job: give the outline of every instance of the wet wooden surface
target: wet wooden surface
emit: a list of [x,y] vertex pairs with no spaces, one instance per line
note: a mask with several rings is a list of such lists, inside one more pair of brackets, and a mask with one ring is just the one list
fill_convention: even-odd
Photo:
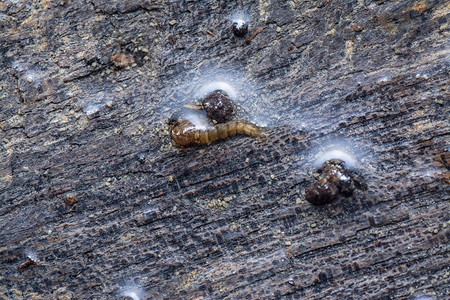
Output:
[[[0,299],[119,299],[133,286],[141,291],[141,299],[213,299],[340,298],[406,299],[425,294],[440,300],[450,293],[449,224],[449,66],[449,1],[240,1],[236,4],[228,1],[25,1],[1,1],[0,7]],[[227,81],[237,92],[237,115],[265,126],[265,140],[239,136],[207,146],[177,150],[171,146],[167,123],[172,112],[184,104],[196,102],[196,92],[212,80]],[[369,188],[321,208],[309,205],[304,198],[318,154],[337,148],[354,156]],[[265,28],[249,43],[232,35],[229,18],[241,10],[251,17],[250,29]],[[30,254],[35,255],[39,262],[17,270]]]

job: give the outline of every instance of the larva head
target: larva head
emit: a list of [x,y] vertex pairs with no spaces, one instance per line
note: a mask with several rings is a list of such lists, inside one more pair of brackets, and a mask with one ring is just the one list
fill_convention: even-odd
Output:
[[177,121],[172,124],[171,133],[172,138],[176,145],[179,146],[187,146],[196,143],[195,130],[195,125],[194,125],[188,121],[183,120],[181,121]]

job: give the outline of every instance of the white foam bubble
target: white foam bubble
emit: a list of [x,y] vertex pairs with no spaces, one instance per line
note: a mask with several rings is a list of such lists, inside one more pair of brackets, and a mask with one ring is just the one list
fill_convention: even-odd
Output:
[[407,177],[412,179],[425,181],[426,182],[430,182],[439,178],[443,175],[441,170],[436,168],[429,168],[422,170],[414,171],[408,174]]
[[344,161],[346,166],[351,169],[360,167],[360,161],[362,161],[362,158],[367,157],[366,152],[362,146],[357,144],[353,141],[343,138],[341,139],[334,139],[330,141],[325,142],[311,149],[309,155],[312,159],[312,163],[315,168],[321,167],[326,161],[334,159]]
[[412,297],[411,296],[410,300],[435,300],[435,298],[431,296],[427,295],[417,295]]
[[100,110],[103,106],[101,103],[88,103],[83,106],[83,110],[85,114],[90,115],[94,114]]
[[134,300],[140,300],[140,298],[136,292],[132,291],[126,291],[128,292],[124,292],[123,295],[123,296],[132,298]]
[[384,76],[380,78],[379,78],[377,82],[379,83],[383,83],[387,82],[391,80],[391,77],[389,76]]
[[234,87],[229,83],[225,81],[213,81],[204,85],[199,89],[198,94],[196,98],[202,98],[206,96],[212,92],[216,90],[222,90],[226,92],[231,99],[237,99],[238,97],[238,93]]
[[242,11],[236,11],[231,15],[230,20],[239,24],[239,22],[246,23],[250,22],[250,18],[249,14],[246,13]]
[[12,63],[12,68],[16,70],[17,71],[21,72],[25,70],[26,66],[24,63],[20,63],[20,62],[15,61],[13,62]]
[[43,77],[45,74],[45,72],[37,67],[38,66],[31,66],[26,63],[16,61],[12,63],[12,68],[18,73],[18,77],[24,81],[22,82],[20,87],[21,89],[25,89],[27,84],[31,84],[34,88],[38,88],[42,83]]
[[89,101],[84,103],[83,106],[83,112],[87,115],[89,116],[94,114],[106,107],[109,107],[113,105],[113,101],[111,100],[104,100],[102,101]]
[[334,149],[329,151],[323,152],[318,154],[315,161],[314,160],[314,165],[315,167],[319,167],[323,165],[326,161],[333,159],[338,159],[344,161],[347,167],[351,168],[355,168],[358,164],[357,160],[354,155],[351,154],[338,149]]
[[201,130],[205,130],[211,128],[212,128],[212,126],[209,121],[204,111],[198,112],[195,111],[191,113],[187,112],[182,115],[182,119],[186,120],[192,123],[197,129]]
[[127,284],[121,288],[120,295],[123,297],[128,297],[134,300],[138,300],[143,299],[145,294],[143,289],[137,285],[135,284]]
[[34,261],[38,261],[39,260],[37,254],[33,251],[27,251],[26,253],[26,257],[29,259]]
[[189,104],[200,104],[204,97],[216,90],[222,90],[226,92],[235,106],[235,117],[242,118],[251,121],[254,119],[266,119],[259,116],[263,113],[266,115],[271,113],[261,107],[268,105],[266,101],[262,101],[262,96],[258,94],[258,82],[251,78],[247,77],[244,71],[236,70],[226,70],[211,68],[206,68],[195,74],[185,74],[181,80],[175,80],[177,87],[176,89],[170,88],[163,92],[165,96],[164,101],[161,106],[169,115],[165,115],[164,118],[168,117],[184,105]]

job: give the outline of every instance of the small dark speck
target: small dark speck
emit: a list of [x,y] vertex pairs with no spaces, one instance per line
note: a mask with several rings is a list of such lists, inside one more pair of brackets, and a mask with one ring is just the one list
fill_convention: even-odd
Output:
[[319,282],[323,283],[327,282],[328,279],[326,273],[322,272],[320,273],[319,274]]
[[140,163],[144,163],[147,157],[147,154],[145,153],[139,153],[137,156],[137,158]]

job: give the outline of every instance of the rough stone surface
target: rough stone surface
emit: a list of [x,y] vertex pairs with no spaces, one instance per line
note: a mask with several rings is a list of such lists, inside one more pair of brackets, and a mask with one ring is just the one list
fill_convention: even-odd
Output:
[[[0,299],[118,299],[129,286],[140,287],[143,299],[275,299],[279,298],[404,299],[423,293],[441,300],[450,293],[449,224],[449,74],[450,64],[448,0],[396,1],[245,1],[128,1],[42,1],[8,0],[0,4]],[[207,146],[178,150],[171,147],[166,121],[177,107],[197,101],[196,90],[212,79],[229,81],[238,92],[237,115],[267,126],[265,141],[239,136]],[[316,153],[338,139],[356,156],[368,189],[324,207],[313,207],[304,200],[304,191],[311,182]],[[265,28],[249,44],[233,35],[228,19],[240,9],[250,15],[250,28]],[[119,52],[131,55],[127,64],[114,65],[110,58]],[[33,253],[40,262],[20,270],[16,269]]]

